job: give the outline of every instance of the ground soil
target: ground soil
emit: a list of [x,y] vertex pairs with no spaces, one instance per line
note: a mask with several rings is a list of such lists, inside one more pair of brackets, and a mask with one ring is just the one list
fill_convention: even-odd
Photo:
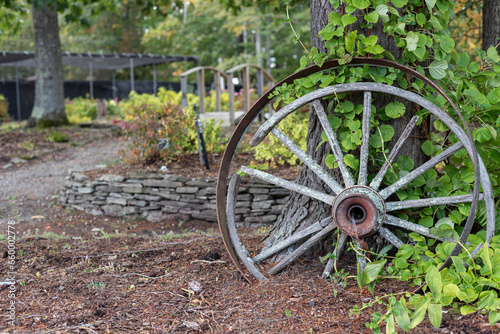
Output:
[[[0,170],[1,205],[2,213],[0,229],[5,238],[11,230],[17,232],[15,270],[16,288],[16,326],[9,326],[6,309],[10,302],[9,285],[2,284],[9,276],[8,241],[0,239],[0,331],[10,333],[256,333],[371,333],[365,326],[373,312],[384,312],[383,306],[377,304],[359,315],[349,313],[354,306],[373,301],[374,297],[366,290],[360,291],[354,279],[348,279],[346,287],[320,278],[322,266],[316,258],[306,258],[296,262],[282,273],[265,282],[248,283],[235,268],[225,250],[216,225],[200,221],[180,221],[174,216],[160,223],[152,223],[135,218],[95,217],[59,207],[55,195],[70,167],[94,168],[105,163],[107,167],[94,174],[145,169],[157,170],[162,162],[146,166],[120,166],[119,150],[124,147],[124,139],[110,128],[104,129],[64,128],[59,131],[69,134],[70,142],[58,144],[47,141],[45,132],[19,130],[0,134],[0,167],[14,157],[34,155],[27,163]],[[500,333],[500,327],[490,327],[486,316],[479,314],[464,316],[450,312],[445,314],[442,328],[434,329],[427,320],[411,333]],[[168,173],[192,176],[216,176],[217,167],[209,173],[198,167],[196,155],[181,157],[168,165]],[[379,296],[409,290],[409,286],[395,280],[386,280],[377,285],[375,294]],[[253,250],[263,235],[263,229],[241,231],[244,242]],[[338,267],[355,274],[355,257],[349,254],[339,261]],[[283,175],[292,177],[296,172],[282,170]],[[221,156],[212,156],[215,167]],[[36,147],[23,143],[28,137]],[[26,145],[30,150],[22,151]]]

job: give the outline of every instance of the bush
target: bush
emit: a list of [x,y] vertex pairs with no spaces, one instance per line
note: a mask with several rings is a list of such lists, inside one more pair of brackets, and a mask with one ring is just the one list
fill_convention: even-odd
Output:
[[[78,97],[71,100],[66,100],[65,105],[66,112],[69,122],[75,124],[89,122],[97,118],[97,99],[90,99],[82,97]],[[107,114],[109,115],[122,117],[122,112],[118,103],[114,100],[108,100],[106,103]]]
[[[263,160],[280,164],[284,164],[285,162],[291,165],[296,165],[300,163],[300,161],[294,153],[293,153],[273,135],[269,135],[264,142],[255,147],[255,155],[256,159]],[[290,137],[291,140],[304,151],[306,151],[306,142],[308,127],[308,116],[299,112],[295,112],[282,120],[277,127],[277,128]]]
[[46,140],[47,140],[51,142],[61,143],[63,142],[67,142],[68,140],[68,136],[65,134],[58,131],[51,131],[48,135],[47,133]]
[[[198,148],[195,124],[195,114],[192,108],[188,108],[185,114],[181,109],[180,105],[162,102],[166,95],[155,97],[153,95],[132,93],[130,99],[124,103],[121,109],[125,111],[125,120],[120,122],[120,126],[125,130],[126,136],[130,138],[131,142],[129,146],[130,160],[134,162],[158,160],[168,160],[181,153],[189,153],[196,152]],[[206,121],[204,134],[207,152],[219,152],[223,149],[220,143],[220,124],[216,124],[214,119]],[[169,143],[165,149],[159,150],[156,145],[162,139],[167,139]]]
[[0,122],[9,120],[10,118],[8,112],[8,107],[9,105],[7,100],[1,93],[0,96]]
[[65,104],[66,114],[70,122],[75,124],[85,122],[90,122],[97,117],[97,108],[95,99],[89,99],[82,97],[78,97],[71,100],[66,100]]

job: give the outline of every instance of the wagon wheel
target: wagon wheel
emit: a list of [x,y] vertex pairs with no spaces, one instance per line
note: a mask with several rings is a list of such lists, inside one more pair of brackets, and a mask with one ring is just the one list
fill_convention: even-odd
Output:
[[[273,245],[252,258],[240,240],[235,223],[235,209],[240,179],[237,174],[232,176],[228,185],[231,161],[247,129],[258,114],[270,102],[269,95],[272,89],[257,101],[245,115],[235,130],[227,146],[220,169],[217,187],[217,211],[220,229],[226,246],[233,260],[242,274],[249,280],[242,265],[258,280],[266,280],[257,263],[296,243],[303,243],[267,272],[270,276],[279,272],[337,228],[340,234],[334,253],[336,257],[340,256],[349,237],[359,244],[359,238],[379,234],[398,249],[404,244],[388,227],[396,227],[441,241],[453,241],[453,239],[433,235],[429,228],[399,218],[392,213],[401,209],[418,208],[447,204],[471,203],[470,213],[460,237],[460,244],[465,243],[473,226],[479,200],[485,200],[487,227],[486,240],[493,238],[495,222],[494,204],[490,181],[483,162],[477,153],[468,127],[458,109],[438,86],[414,70],[390,61],[365,58],[354,58],[350,65],[371,65],[396,68],[419,79],[433,88],[447,100],[462,120],[465,131],[445,112],[433,103],[414,93],[383,84],[362,82],[337,85],[316,90],[301,97],[281,109],[259,127],[249,145],[256,146],[270,133],[275,136],[326,184],[327,192],[321,192],[275,176],[269,173],[242,166],[241,171],[256,178],[325,203],[332,207],[331,215]],[[381,190],[381,183],[388,169],[398,156],[399,151],[418,121],[417,115],[409,122],[372,181],[368,184],[367,177],[372,93],[388,94],[418,104],[442,121],[458,138],[458,142]],[[394,201],[388,198],[398,190],[406,187],[415,179],[455,153],[464,147],[474,163],[475,169],[474,189],[473,194],[401,201]],[[347,166],[335,132],[330,125],[320,99],[338,94],[351,92],[364,92],[359,174],[356,181]],[[338,182],[275,126],[289,114],[309,103],[316,114],[325,133],[342,175],[342,182]],[[313,66],[296,73],[279,83],[275,87],[322,70],[338,66],[337,61],[329,61],[320,68]],[[451,256],[459,255],[461,247],[457,242],[455,248],[440,269],[451,265]],[[329,275],[334,264],[331,258],[323,273],[324,278]],[[365,264],[364,257],[357,256],[361,271]],[[483,193],[478,192],[482,185]]]

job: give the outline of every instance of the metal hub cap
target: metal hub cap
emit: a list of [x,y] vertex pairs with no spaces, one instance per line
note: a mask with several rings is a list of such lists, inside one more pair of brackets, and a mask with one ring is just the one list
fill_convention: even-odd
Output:
[[385,216],[385,207],[384,202],[378,193],[367,187],[363,186],[354,186],[346,189],[339,194],[335,199],[332,205],[332,216],[338,228],[343,232],[355,238],[369,235],[377,231],[381,226]]

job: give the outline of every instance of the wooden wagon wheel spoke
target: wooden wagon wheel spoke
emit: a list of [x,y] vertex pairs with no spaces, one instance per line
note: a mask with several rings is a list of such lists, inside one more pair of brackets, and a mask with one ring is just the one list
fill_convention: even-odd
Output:
[[316,199],[328,204],[331,204],[335,198],[335,197],[318,191],[295,183],[275,176],[271,174],[254,169],[245,166],[241,166],[241,171],[249,175],[253,176],[270,183],[304,195],[314,199]]
[[409,183],[428,170],[434,167],[439,163],[452,155],[462,148],[463,148],[463,144],[461,142],[457,142],[439,154],[406,175],[388,187],[383,189],[379,193],[384,200],[394,193],[398,190],[408,185]]
[[323,107],[320,101],[316,98],[311,104],[316,113],[324,131],[328,140],[330,146],[338,164],[346,187],[349,187],[355,184],[354,179],[351,174],[344,162],[344,156],[341,149],[336,135],[329,123],[327,116]]
[[286,256],[275,266],[268,271],[268,275],[273,275],[277,274],[303,254],[309,250],[334,230],[336,226],[334,222],[332,222],[322,230],[309,239],[291,253]]
[[386,228],[385,227],[381,227],[379,230],[380,235],[383,237],[398,249],[404,244],[396,235]]
[[259,262],[264,260],[282,250],[290,246],[304,238],[310,235],[320,231],[327,226],[332,222],[332,217],[327,217],[321,221],[314,224],[310,226],[305,229],[294,234],[282,241],[267,249],[264,249],[263,251],[253,258],[253,262]]
[[[369,238],[373,235],[379,235],[398,249],[405,243],[393,233],[393,229],[403,229],[443,242],[454,242],[451,238],[439,237],[431,233],[431,229],[386,213],[405,209],[471,203],[471,213],[467,219],[460,237],[461,245],[466,241],[474,222],[478,200],[484,200],[486,212],[486,237],[488,241],[495,233],[495,205],[490,181],[483,162],[477,154],[471,134],[459,110],[437,85],[413,70],[390,61],[354,58],[348,66],[366,64],[396,68],[421,80],[442,95],[462,120],[465,130],[447,113],[436,105],[418,94],[383,84],[367,82],[340,84],[315,90],[299,97],[279,110],[261,125],[248,143],[252,146],[258,145],[271,133],[304,163],[322,184],[319,191],[307,186],[281,178],[269,173],[242,166],[240,170],[248,175],[308,197],[331,206],[331,215],[293,234],[285,227],[276,244],[266,246],[252,260],[238,237],[235,219],[236,196],[238,192],[237,178],[228,185],[231,164],[245,133],[264,107],[271,102],[271,91],[263,95],[245,115],[233,134],[224,153],[217,186],[217,211],[220,227],[226,246],[239,269],[248,280],[248,272],[260,280],[263,276],[259,269],[262,263],[291,246],[297,248],[281,258],[267,273],[271,275],[278,273],[329,235],[337,228],[339,232],[337,245],[323,272],[323,277],[328,277],[335,265],[335,258],[339,258],[344,250],[348,237],[352,238],[359,248],[360,238]],[[370,144],[370,124],[372,117],[372,100],[376,93],[386,94],[418,105],[443,122],[459,141],[380,191],[382,182],[420,118],[414,116],[406,126],[373,179],[369,182],[368,173],[375,168],[369,164]],[[473,194],[449,196],[402,201],[386,201],[390,196],[400,189],[408,188],[416,178],[456,153],[464,147],[476,168]],[[317,161],[313,153],[305,152],[286,135],[276,128],[287,116],[309,104],[316,115],[325,134],[342,176],[343,184],[332,177]],[[349,151],[342,151],[336,131],[332,129],[321,101],[345,93],[363,93],[361,143]],[[344,154],[359,155],[359,174],[355,178],[344,161]],[[277,86],[311,74],[322,69],[310,68],[299,72],[281,82]],[[323,69],[337,67],[337,62],[325,62]],[[361,271],[365,263],[364,256],[357,256]],[[461,246],[457,243],[451,255],[458,254]],[[306,216],[312,207],[303,206]],[[450,256],[442,267],[452,262]],[[479,186],[483,192],[479,197]]]
[[366,185],[367,181],[368,171],[369,143],[370,131],[371,109],[371,93],[371,91],[364,92],[363,112],[362,125],[362,142],[360,150],[360,163],[358,179],[358,185]]
[[418,116],[414,116],[407,125],[403,131],[400,137],[394,146],[386,160],[375,177],[370,184],[370,187],[375,190],[378,190],[383,179],[389,168],[396,158],[399,151],[402,148],[404,143],[409,136],[413,130],[418,121]]
[[333,190],[335,194],[340,193],[343,189],[338,183],[337,181],[332,178],[329,174],[327,174],[323,168],[313,160],[313,158],[308,155],[302,150],[289,138],[279,130],[275,127],[272,131],[272,134],[277,138],[291,151],[306,165],[322,180]]
[[[447,204],[470,203],[473,199],[473,195],[458,195],[454,196],[450,196],[430,198],[413,200],[409,200],[393,202],[386,202],[386,211],[393,211],[410,208],[425,207],[433,206],[438,205]],[[480,201],[484,200],[484,194],[480,194],[479,199]]]
[[421,235],[425,236],[442,241],[453,242],[455,241],[451,238],[443,237],[438,237],[430,233],[430,229],[426,227],[401,219],[391,215],[386,215],[385,222],[386,224],[396,226],[408,230],[415,232]]

